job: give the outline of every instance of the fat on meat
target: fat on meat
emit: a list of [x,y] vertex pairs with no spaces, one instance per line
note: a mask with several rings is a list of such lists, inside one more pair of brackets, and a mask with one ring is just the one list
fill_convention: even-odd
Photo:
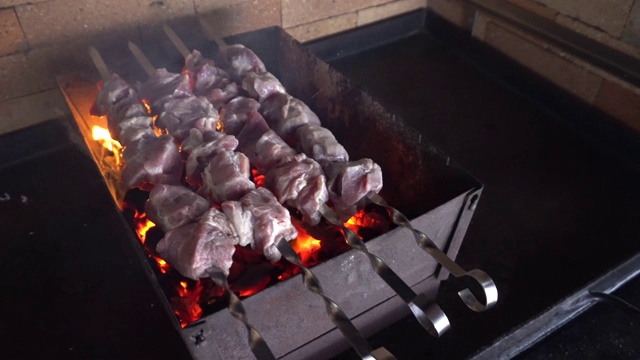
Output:
[[318,117],[308,106],[298,99],[286,94],[279,94],[277,93],[270,96],[262,102],[260,110],[270,127],[288,143],[292,145],[295,141],[294,137],[296,129],[302,125],[309,124],[321,125]]
[[262,251],[266,258],[272,262],[280,261],[281,255],[276,246],[277,242],[283,238],[288,241],[295,239],[298,233],[296,229],[292,224],[288,210],[282,206],[268,189],[262,187],[249,192],[238,201],[232,201],[224,202],[221,207],[238,234],[240,244],[249,244],[254,248]]
[[137,187],[143,190],[151,190],[155,184],[179,185],[183,169],[183,162],[177,146],[172,136],[166,134],[159,137],[143,138],[132,146],[125,148],[123,155],[126,161],[121,177],[123,185],[126,189]]
[[173,185],[158,184],[153,188],[149,194],[149,198],[145,205],[145,211],[149,220],[150,220],[158,226],[166,233],[179,226],[196,221],[204,213],[210,208],[210,203],[205,199],[186,187]]
[[165,102],[164,109],[159,115],[156,121],[156,126],[161,129],[165,130],[180,142],[189,136],[190,130],[195,127],[202,131],[215,130],[218,119],[218,112],[205,98],[193,96],[184,98],[173,98]]
[[219,151],[209,162],[202,174],[202,187],[197,191],[202,195],[208,198],[213,202],[218,204],[225,201],[238,199],[255,188],[255,184],[249,180],[250,172],[250,166],[248,158],[243,154],[239,152],[229,151]]
[[315,124],[306,124],[297,128],[295,135],[296,148],[307,155],[320,163],[331,162],[346,162],[350,160],[347,152],[343,146],[338,142],[333,134],[327,129]]
[[238,135],[245,125],[246,122],[250,113],[256,111],[260,108],[260,104],[256,100],[246,97],[238,96],[229,101],[228,103],[223,106],[220,112],[220,122],[222,123],[223,131],[228,134],[234,135]]
[[215,208],[211,208],[195,223],[184,224],[169,231],[157,245],[156,250],[171,266],[184,276],[195,280],[208,277],[206,270],[212,266],[220,268],[227,275],[233,262],[232,258],[238,239],[237,234],[225,215]]
[[327,186],[329,190],[329,199],[333,206],[334,211],[345,221],[356,213],[357,207],[363,205],[364,199],[368,193],[373,192],[378,193],[382,188],[383,184],[382,171],[379,165],[374,162],[371,159],[365,158],[357,161],[330,163],[326,164],[324,168],[327,179]]
[[151,107],[152,114],[158,114],[162,112],[166,102],[175,98],[183,98],[193,96],[191,89],[191,85],[188,76],[178,73],[172,73],[163,68],[159,68],[144,82],[136,84],[140,98],[145,100]]
[[[235,150],[238,145],[238,141],[234,136],[216,132],[207,133],[207,142],[200,131],[193,128],[188,143],[189,147],[188,152],[189,154],[186,161],[186,181],[191,185],[197,188],[202,186],[202,174],[205,168],[218,152],[226,152]],[[195,145],[198,138],[200,143]]]
[[290,206],[299,210],[303,217],[303,221],[313,226],[319,223],[321,216],[319,209],[322,204],[326,203],[329,197],[326,181],[322,167],[314,160],[309,158],[304,154],[295,154],[290,161],[279,164],[268,171],[265,176],[265,186],[271,190],[280,203]]
[[260,58],[250,49],[240,44],[234,44],[224,48],[223,53],[224,62],[228,71],[235,79],[240,80],[244,77],[247,72],[252,71],[258,73],[266,72],[266,67]]
[[257,99],[262,102],[268,97],[274,94],[286,94],[285,88],[275,76],[269,72],[258,73],[251,71],[247,72],[242,81],[242,87],[252,98]]
[[94,115],[102,116],[107,114],[113,105],[125,98],[137,98],[137,94],[133,88],[125,81],[116,74],[114,73],[111,78],[103,83],[100,91],[97,96],[96,101],[92,107],[91,112]]

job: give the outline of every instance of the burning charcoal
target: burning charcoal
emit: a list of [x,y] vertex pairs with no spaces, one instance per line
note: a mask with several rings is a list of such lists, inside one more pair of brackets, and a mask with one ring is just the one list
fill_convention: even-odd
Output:
[[156,249],[163,259],[169,262],[174,269],[184,276],[195,280],[209,276],[205,270],[212,266],[216,266],[221,269],[227,274],[232,263],[232,256],[235,250],[234,245],[238,243],[238,238],[235,231],[224,214],[215,208],[210,208],[201,218],[199,222],[180,226],[168,232],[158,244]]
[[334,210],[344,222],[355,213],[358,206],[361,206],[364,199],[369,192],[379,192],[383,184],[381,167],[369,159],[365,158],[357,161],[332,163],[326,164],[324,169],[328,180],[329,198],[333,205]]
[[242,81],[242,87],[252,98],[257,99],[262,102],[268,97],[274,94],[286,94],[286,91],[284,87],[274,75],[268,72],[257,73],[250,70],[244,77]]
[[275,244],[282,238],[288,241],[296,238],[298,232],[291,223],[289,211],[281,205],[270,191],[265,188],[259,188],[250,192],[237,201],[224,202],[221,209],[227,216],[239,235],[241,244],[249,244],[263,252],[268,261],[276,262],[282,257],[277,249]]
[[259,109],[260,105],[256,100],[249,98],[239,96],[234,98],[222,107],[220,119],[225,133],[233,135],[238,135],[244,126],[250,113]]
[[316,114],[311,111],[302,101],[285,94],[275,94],[262,101],[260,111],[265,118],[270,128],[271,128],[286,141],[290,144],[294,143],[294,138],[295,131],[298,127],[307,124],[311,124],[320,125],[320,121]]
[[183,167],[182,159],[174,140],[172,136],[168,135],[161,135],[163,136],[150,138],[146,137],[137,142],[135,147],[130,147],[126,148],[123,154],[126,161],[122,174],[122,181],[125,188],[139,187],[143,190],[151,190],[155,184],[179,185]]
[[145,206],[145,211],[149,220],[150,220],[162,229],[165,233],[179,226],[193,222],[209,209],[210,203],[205,199],[183,186],[177,186],[157,184],[149,194],[149,199]]
[[227,66],[228,72],[237,79],[242,79],[248,71],[252,71],[259,73],[266,72],[266,67],[260,59],[251,49],[239,44],[236,44],[225,47],[223,56]]
[[202,173],[202,179],[203,185],[199,191],[200,194],[209,198],[215,203],[221,203],[228,200],[236,200],[255,188],[255,184],[249,180],[250,172],[250,166],[248,158],[242,153],[230,151],[219,151],[211,160]]
[[185,98],[173,98],[166,101],[164,105],[164,109],[157,118],[156,126],[162,129],[166,129],[168,133],[181,142],[188,136],[190,129],[195,127],[202,131],[215,130],[218,117],[218,113],[213,107],[205,98],[192,96]]
[[295,133],[297,149],[301,151],[307,155],[320,163],[329,162],[345,162],[349,160],[348,153],[329,130],[320,126],[313,124],[306,124],[297,128]]

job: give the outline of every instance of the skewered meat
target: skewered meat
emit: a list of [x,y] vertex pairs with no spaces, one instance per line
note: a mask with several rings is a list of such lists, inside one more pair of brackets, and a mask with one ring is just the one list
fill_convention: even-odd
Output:
[[297,129],[295,133],[296,144],[296,148],[322,164],[326,162],[345,162],[349,160],[348,153],[341,144],[339,144],[333,134],[327,129],[318,125],[312,124],[305,124]]
[[319,207],[327,201],[328,195],[325,185],[325,178],[322,169],[318,163],[302,154],[298,154],[279,137],[274,131],[269,128],[264,119],[258,112],[252,112],[249,116],[244,128],[238,136],[239,148],[249,159],[252,165],[261,173],[265,175],[265,184],[274,194],[280,203],[297,208],[302,214],[304,220],[313,226],[320,221]]
[[220,112],[220,123],[221,121],[225,133],[233,135],[238,135],[244,126],[249,114],[253,111],[257,111],[260,107],[260,105],[256,100],[240,96],[233,99],[223,106]]
[[163,184],[176,185],[180,183],[183,165],[181,156],[172,136],[168,135],[163,135],[159,137],[144,137],[133,146],[125,148],[123,155],[126,161],[122,174],[122,181],[125,188],[139,187],[143,190],[151,190],[155,184]]
[[320,206],[328,200],[329,195],[327,190],[325,177],[322,168],[317,162],[303,154],[299,154],[289,157],[290,161],[282,163],[273,167],[266,173],[265,180],[265,186],[273,191],[274,194],[281,203],[290,206],[299,210],[303,217],[303,221],[312,225],[318,224],[321,218],[319,210]]
[[[186,164],[186,181],[191,185],[197,188],[202,186],[202,173],[205,168],[217,153],[223,151],[232,151],[236,149],[238,145],[238,140],[233,136],[215,132],[206,132],[207,139],[211,139],[206,142],[202,132],[197,129],[192,129],[190,137],[185,142],[188,140],[188,156]],[[183,144],[183,153],[184,151],[184,142]]]
[[213,157],[205,168],[202,174],[202,180],[203,184],[199,191],[200,194],[209,198],[213,203],[221,203],[228,200],[236,200],[255,188],[255,184],[249,180],[250,172],[250,166],[248,158],[242,153],[230,151],[220,151]]
[[196,280],[200,278],[209,277],[205,270],[214,265],[221,269],[227,275],[232,264],[232,256],[235,251],[234,245],[238,243],[238,238],[235,231],[224,214],[215,208],[211,208],[203,215],[198,222],[187,224],[177,227],[165,234],[164,238],[158,243],[156,249],[159,254],[184,276]]
[[290,144],[293,144],[295,131],[299,127],[308,123],[318,125],[320,125],[320,121],[316,114],[308,108],[308,106],[301,101],[286,94],[276,93],[265,99],[261,104],[260,111],[265,118],[269,126],[281,137]]
[[144,138],[155,138],[156,135],[152,127],[152,118],[147,116],[136,117],[128,118],[122,121],[117,125],[120,130],[119,132],[120,136],[118,138],[122,145],[126,147],[134,147],[137,142]]
[[217,109],[219,109],[232,99],[239,95],[239,87],[235,82],[231,82],[222,88],[213,88],[208,91],[202,95]]
[[265,188],[258,188],[244,195],[239,201],[230,201],[222,203],[222,210],[227,216],[230,222],[237,231],[240,244],[251,244],[255,248],[261,250],[270,261],[275,262],[281,258],[281,254],[277,249],[275,244],[282,238],[288,241],[297,238],[297,231],[291,223],[289,212],[281,205],[270,191]]
[[225,48],[223,52],[224,61],[225,61],[229,72],[235,79],[240,80],[245,76],[247,72],[252,71],[259,73],[267,72],[264,64],[256,54],[251,49],[239,44],[234,45],[231,45]]
[[185,59],[185,65],[182,73],[186,73],[190,76],[197,74],[200,69],[206,64],[208,65],[215,66],[215,64],[213,60],[204,57],[199,51],[194,49]]
[[286,91],[284,87],[274,75],[268,72],[257,73],[252,71],[247,72],[242,81],[242,88],[252,97],[262,102],[268,97],[274,94],[286,94]]
[[202,97],[191,96],[189,97],[176,97],[168,99],[164,102],[164,108],[156,120],[156,126],[166,131],[181,143],[189,134],[190,129],[195,127],[202,131],[215,130],[218,119],[218,113],[208,101]]
[[149,199],[145,205],[145,211],[149,220],[153,222],[158,226],[166,233],[179,226],[196,221],[202,214],[210,208],[210,203],[205,199],[183,186],[175,186],[171,185],[157,184],[149,194]]
[[145,82],[139,83],[137,87],[140,98],[145,100],[151,107],[152,114],[158,114],[163,111],[165,101],[175,98],[194,96],[191,92],[191,85],[188,76],[169,72],[166,69],[162,68],[156,70]]
[[363,200],[369,192],[379,192],[383,184],[381,167],[370,159],[365,158],[357,161],[330,163],[324,168],[328,180],[329,198],[333,205],[334,211],[345,221],[355,213]]
[[127,82],[122,79],[116,74],[112,74],[111,78],[103,83],[102,87],[90,112],[95,115],[102,116],[107,114],[113,105],[114,105],[119,101],[126,98],[137,98],[135,91]]
[[269,128],[264,119],[260,114],[254,111],[248,115],[248,118],[244,127],[238,136],[238,140],[240,144],[240,151],[247,155],[252,165],[257,169],[259,173],[264,174],[276,165],[280,163],[288,161],[297,153],[289,146],[276,134]]

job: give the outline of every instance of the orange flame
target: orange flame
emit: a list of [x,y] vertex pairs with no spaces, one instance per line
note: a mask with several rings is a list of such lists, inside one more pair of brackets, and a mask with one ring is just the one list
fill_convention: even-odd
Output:
[[202,316],[202,309],[199,304],[202,291],[204,287],[199,279],[192,288],[189,288],[187,281],[180,281],[176,289],[180,297],[172,299],[174,311],[178,318],[180,323],[183,328],[189,324],[201,318]]
[[316,257],[316,253],[321,249],[321,241],[314,238],[310,235],[302,228],[298,227],[298,235],[296,239],[290,242],[290,244],[296,253],[298,253],[303,264],[306,266],[312,265]]
[[156,262],[161,273],[164,274],[165,274],[171,269],[169,265],[166,261],[159,257],[151,255],[151,256]]
[[142,244],[144,244],[146,240],[146,235],[149,229],[155,226],[155,224],[147,218],[145,213],[140,213],[136,210],[134,215],[134,219],[136,226],[135,230]]
[[345,226],[357,234],[359,229],[363,227],[368,227],[372,224],[368,224],[368,220],[366,217],[366,213],[361,209],[346,222],[344,224]]
[[97,141],[102,141],[102,145],[108,150],[113,152],[115,147],[118,150],[122,148],[121,144],[117,141],[112,139],[110,134],[108,130],[96,125],[92,127],[92,138]]

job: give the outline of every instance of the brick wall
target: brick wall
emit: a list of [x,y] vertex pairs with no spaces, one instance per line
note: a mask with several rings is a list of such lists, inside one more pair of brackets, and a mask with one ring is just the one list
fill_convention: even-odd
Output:
[[[612,115],[635,130],[640,131],[640,89],[592,65],[563,52],[528,33],[519,30],[481,11],[476,12],[465,0],[429,0],[428,7],[458,26],[468,29],[472,35],[492,46],[555,83],[586,102]],[[545,18],[624,53],[640,59],[640,0],[487,0],[495,4],[506,5],[514,5]]]
[[[198,0],[0,0],[0,115],[0,133],[30,124],[43,119],[34,119],[35,111],[30,111],[32,99],[54,105],[56,112],[65,110],[53,76],[87,65],[88,57],[77,57],[78,52],[85,53],[88,45],[97,40],[124,35],[134,41],[138,40],[143,30],[153,24],[180,17],[201,16],[216,24],[223,36],[275,25],[282,26],[299,40],[305,42],[427,6],[424,0]],[[29,114],[28,118],[14,119],[12,114]]]

